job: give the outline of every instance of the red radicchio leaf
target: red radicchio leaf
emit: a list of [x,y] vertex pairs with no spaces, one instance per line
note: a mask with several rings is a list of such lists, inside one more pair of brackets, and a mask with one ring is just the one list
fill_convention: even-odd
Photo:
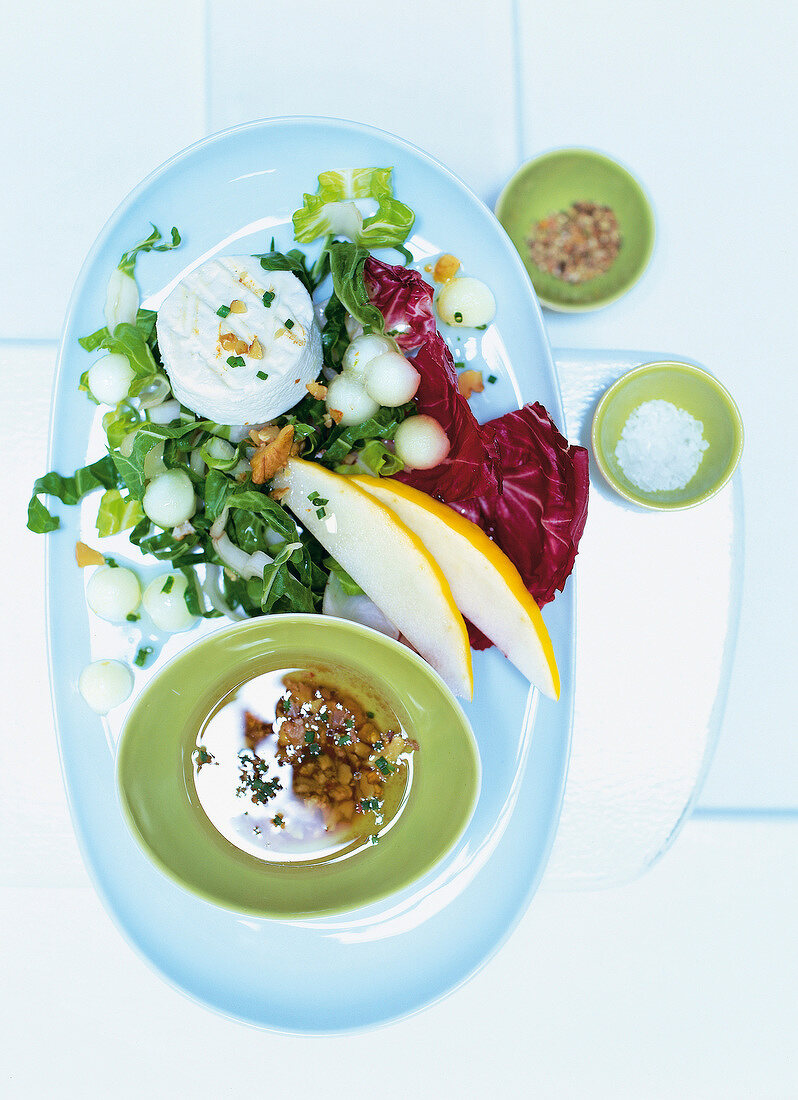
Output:
[[[500,457],[501,490],[453,504],[454,508],[484,529],[516,566],[527,588],[541,607],[552,600],[557,590],[562,590],[574,564],[578,545],[586,523],[589,480],[587,451],[581,447],[569,444],[558,431],[542,405],[535,403],[510,412],[483,425],[483,432],[491,437]],[[472,645],[480,650],[492,644],[469,623]]]
[[450,453],[441,464],[429,470],[405,470],[395,476],[399,479],[444,502],[449,502],[495,494],[498,490],[497,473],[498,455],[491,435],[483,432],[466,399],[459,392],[454,361],[445,340],[436,331],[418,351],[412,362],[422,377],[415,398],[419,413],[431,416],[441,424],[450,442]]
[[393,333],[398,345],[406,352],[412,352],[421,346],[437,332],[432,303],[433,290],[416,270],[388,264],[369,256],[364,265],[364,281],[371,303],[378,308],[385,318],[385,330]]

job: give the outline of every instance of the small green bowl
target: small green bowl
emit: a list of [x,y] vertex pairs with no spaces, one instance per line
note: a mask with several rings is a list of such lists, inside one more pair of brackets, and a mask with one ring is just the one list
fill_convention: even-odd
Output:
[[[583,312],[598,309],[621,297],[637,282],[648,264],[654,246],[655,228],[651,206],[641,185],[626,169],[608,157],[590,149],[570,148],[547,153],[526,163],[511,177],[497,200],[496,215],[516,247],[525,265],[541,304],[553,310],[565,312]],[[532,261],[527,241],[534,225],[548,214],[566,209],[578,201],[591,201],[611,207],[618,220],[622,241],[616,260],[607,272],[581,284],[570,284],[538,268]]]
[[[275,615],[244,621],[205,637],[173,659],[147,686],[125,722],[118,754],[117,777],[122,808],[133,832],[151,859],[180,885],[211,902],[242,913],[271,918],[297,919],[356,909],[405,888],[436,865],[455,845],[472,816],[480,785],[480,764],[474,737],[464,712],[441,680],[420,657],[406,647],[359,624],[317,615]],[[197,732],[219,701],[239,684],[277,667],[331,666],[369,686],[384,699],[420,747],[414,758],[411,783],[402,807],[374,845],[366,844],[348,858],[266,861],[235,846],[218,831],[204,812],[193,780]]]
[[[592,447],[597,464],[607,482],[624,498],[636,504],[655,510],[679,510],[693,507],[709,499],[728,482],[739,462],[743,447],[743,423],[738,409],[730,394],[712,374],[692,364],[677,362],[654,362],[637,367],[623,376],[605,392],[597,406],[592,423]],[[615,456],[615,450],[628,417],[641,403],[656,399],[667,400],[703,423],[703,438],[709,443],[697,472],[683,489],[664,491],[646,491],[639,488],[625,476]]]

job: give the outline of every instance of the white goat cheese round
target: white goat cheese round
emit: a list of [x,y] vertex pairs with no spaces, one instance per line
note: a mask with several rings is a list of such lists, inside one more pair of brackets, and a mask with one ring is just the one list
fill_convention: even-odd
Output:
[[289,410],[306,394],[306,384],[316,379],[322,366],[321,338],[311,299],[301,281],[289,271],[265,271],[256,257],[216,257],[190,272],[165,299],[157,316],[159,350],[175,396],[189,409],[220,424],[240,425],[264,423]]

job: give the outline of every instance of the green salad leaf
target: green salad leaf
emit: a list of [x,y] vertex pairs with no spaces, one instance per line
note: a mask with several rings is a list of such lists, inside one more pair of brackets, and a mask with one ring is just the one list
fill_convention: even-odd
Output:
[[329,259],[334,291],[335,295],[345,310],[363,325],[364,330],[383,334],[385,328],[383,314],[371,302],[365,285],[364,272],[365,262],[369,255],[368,250],[352,243],[336,242],[330,246]]
[[88,493],[99,488],[111,489],[117,487],[119,480],[116,468],[110,455],[106,455],[97,461],[79,469],[70,477],[64,477],[53,470],[36,480],[33,487],[33,493],[29,503],[27,528],[35,533],[45,533],[56,530],[60,525],[59,518],[51,514],[39,498],[42,495],[56,496],[65,505],[75,505]]
[[[152,351],[157,347],[156,328],[157,315],[155,311],[139,308],[137,314],[135,326]],[[108,347],[108,343],[112,338],[106,325],[88,336],[79,338],[78,342],[85,350],[90,352],[102,348]]]
[[[309,243],[324,235],[346,237],[354,243],[371,248],[395,247],[407,255],[403,245],[414,224],[415,216],[411,209],[393,197],[392,168],[364,168],[324,172],[318,178],[317,194],[305,194],[303,206],[292,214],[296,241],[303,243]],[[365,219],[354,200],[369,199],[377,201],[377,211]]]
[[133,527],[140,522],[144,515],[141,504],[138,500],[125,496],[117,489],[109,489],[104,493],[99,506],[96,522],[96,527],[99,537],[105,537],[115,534]]
[[171,234],[171,242],[162,244],[162,234],[152,222],[152,231],[149,236],[135,245],[123,254],[118,265],[118,269],[133,278],[137,258],[139,254],[152,251],[165,252],[177,248],[181,243],[181,237],[176,227],[172,227]]

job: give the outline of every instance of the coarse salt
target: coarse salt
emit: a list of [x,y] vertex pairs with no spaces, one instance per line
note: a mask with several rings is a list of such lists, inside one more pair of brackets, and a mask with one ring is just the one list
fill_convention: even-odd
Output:
[[709,443],[703,437],[703,423],[669,401],[659,399],[644,402],[632,411],[625,423],[615,450],[615,456],[624,475],[642,491],[670,491],[684,489],[698,470]]

